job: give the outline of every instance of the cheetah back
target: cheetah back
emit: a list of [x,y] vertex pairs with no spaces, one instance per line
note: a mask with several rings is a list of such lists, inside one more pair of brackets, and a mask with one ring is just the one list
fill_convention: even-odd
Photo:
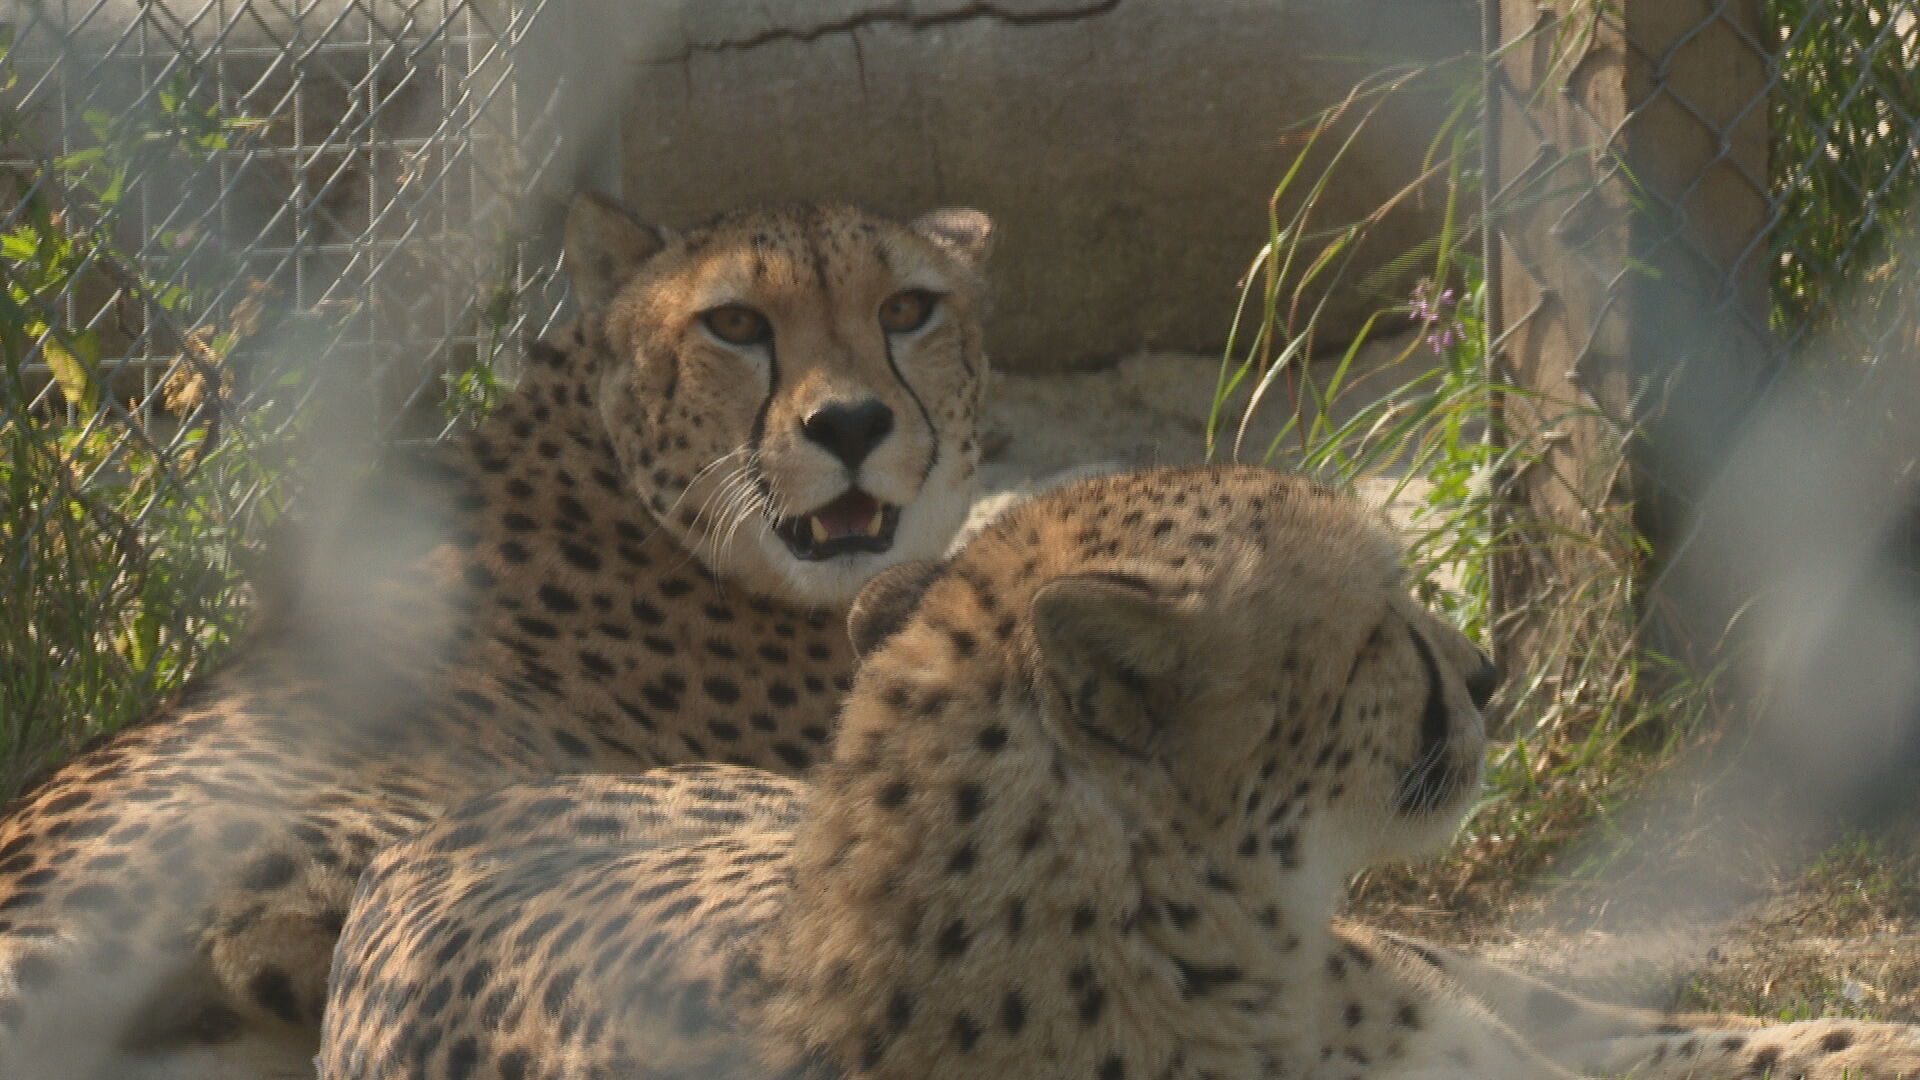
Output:
[[752,1042],[742,1037],[735,1009],[760,991],[752,951],[745,946],[777,910],[786,886],[786,857],[804,793],[798,782],[730,766],[681,766],[630,778],[574,777],[516,786],[469,804],[375,862],[363,880],[333,973],[320,1068],[327,1077],[469,1075],[484,1062],[503,1076],[544,1074],[563,1063],[567,1076],[736,1076],[754,1074]]
[[[861,594],[852,636],[870,651],[843,712],[843,732],[792,830],[743,825],[726,834],[736,856],[699,864],[701,880],[639,862],[603,903],[569,864],[557,873],[509,856],[523,841],[505,825],[465,859],[486,881],[432,881],[440,826],[393,850],[349,917],[322,1060],[326,1076],[593,1074],[574,1064],[743,1068],[746,1075],[1256,1076],[1337,1050],[1341,1042],[1312,1023],[1328,995],[1302,996],[1336,942],[1327,929],[1344,876],[1375,857],[1436,844],[1472,797],[1480,730],[1463,682],[1479,657],[1400,593],[1385,532],[1333,493],[1267,470],[1206,469],[1103,478],[1039,498],[989,526],[945,566],[887,572]],[[577,946],[562,956],[525,955],[512,935],[531,896],[582,942],[601,934],[645,955],[631,987],[600,984],[548,1016],[537,999],[556,975],[570,992],[605,952]],[[497,969],[506,1013],[433,991],[444,980]],[[1382,1022],[1450,1033],[1441,1014],[1411,1008]],[[674,912],[637,917],[635,891],[669,890]],[[645,1034],[644,1044],[583,1046],[584,1028]],[[689,1039],[672,1028],[688,986],[701,1005]],[[510,891],[513,903],[451,909],[473,891]],[[506,1014],[515,1019],[510,1038],[491,1033]]]

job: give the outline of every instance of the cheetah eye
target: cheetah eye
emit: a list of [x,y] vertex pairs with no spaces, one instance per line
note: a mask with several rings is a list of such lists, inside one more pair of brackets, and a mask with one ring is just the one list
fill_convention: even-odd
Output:
[[771,327],[766,317],[754,309],[738,304],[727,304],[701,313],[700,318],[709,331],[726,343],[742,346],[759,344],[771,337]]
[[932,315],[939,299],[937,294],[921,289],[909,289],[893,294],[883,301],[879,309],[878,318],[883,329],[890,333],[904,333],[916,330],[923,326]]

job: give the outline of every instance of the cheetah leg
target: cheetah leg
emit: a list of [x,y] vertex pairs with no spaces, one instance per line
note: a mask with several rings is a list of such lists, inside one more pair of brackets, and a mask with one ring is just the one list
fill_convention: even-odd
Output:
[[1913,1080],[1920,1077],[1920,1027],[1837,1019],[1823,1019],[1766,1026],[1743,1032],[1711,1032],[1618,1036],[1566,1048],[1562,1062],[1589,1076],[1630,1076],[1637,1080],[1686,1080],[1741,1077],[1805,1080]]
[[1390,1075],[1403,1080],[1437,1080],[1444,1077],[1475,1077],[1492,1080],[1573,1080],[1572,1075],[1528,1043],[1481,1004],[1450,986],[1444,974],[1418,956],[1368,929],[1348,924],[1337,924],[1324,966],[1328,978],[1327,1013],[1319,1028],[1330,1036],[1318,1050],[1319,1061],[1338,1068],[1360,1065],[1363,1075]]
[[325,809],[326,830],[294,817],[285,804],[265,797],[252,806],[235,802],[196,807],[193,831],[183,829],[181,869],[163,872],[164,862],[123,872],[121,893],[128,901],[95,911],[36,903],[17,907],[11,932],[0,933],[0,1080],[181,1080],[195,1078],[310,1076],[332,949],[359,873],[374,851],[416,827],[427,811],[366,795],[356,804],[336,794]]
[[1560,1060],[1564,1049],[1630,1036],[1681,1036],[1696,1030],[1734,1032],[1760,1027],[1763,1021],[1741,1016],[1710,1014],[1679,1014],[1593,1001],[1561,990],[1544,980],[1452,948],[1393,933],[1372,931],[1387,946],[1411,956],[1440,972],[1548,1056]]
[[[16,940],[0,940],[0,1014],[20,1016],[25,1030],[0,1032],[0,1077],[39,1080],[292,1080],[312,1076],[313,1041],[296,1032],[245,1030],[223,999],[222,991],[205,963],[183,944],[119,947],[108,957],[54,938],[29,951]],[[82,920],[67,925],[65,937],[79,941],[104,939]],[[54,976],[33,976],[36,971],[58,971]]]
[[1771,1025],[1757,1018],[1726,1014],[1676,1014],[1591,1001],[1563,991],[1540,979],[1453,949],[1397,934],[1375,932],[1376,939],[1425,963],[1455,983],[1555,1063],[1586,1076],[1631,1076],[1639,1080],[1703,1080],[1710,1077],[1794,1077],[1809,1080],[1912,1080],[1920,1077],[1920,1027],[1831,1019]]
[[338,798],[327,814],[328,831],[302,835],[298,826],[277,829],[268,824],[229,885],[218,894],[198,946],[224,998],[250,1030],[295,1034],[313,1043],[315,1050],[334,946],[360,874],[374,852],[410,833],[430,816],[425,806],[387,806],[376,793],[359,793],[359,802]]

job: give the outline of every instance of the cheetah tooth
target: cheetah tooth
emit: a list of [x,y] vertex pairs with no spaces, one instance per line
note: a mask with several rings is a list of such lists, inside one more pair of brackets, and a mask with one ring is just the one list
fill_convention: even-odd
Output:
[[875,511],[866,526],[866,533],[872,537],[878,537],[882,534],[887,511],[883,508]]
[[810,525],[812,538],[815,543],[825,543],[829,538],[829,533],[818,515],[809,515],[808,520]]

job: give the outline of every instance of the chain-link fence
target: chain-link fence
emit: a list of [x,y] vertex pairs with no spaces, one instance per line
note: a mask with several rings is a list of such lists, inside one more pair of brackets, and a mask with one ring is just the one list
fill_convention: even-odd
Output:
[[547,327],[561,302],[552,251],[530,247],[519,215],[558,151],[552,74],[529,73],[528,43],[565,11],[555,0],[337,0],[292,4],[261,0],[26,0],[0,13],[0,347],[6,351],[0,409],[0,563],[4,563],[4,695],[0,695],[0,791],[75,735],[46,728],[78,716],[111,726],[189,673],[234,632],[246,582],[242,556],[285,504],[300,432],[322,414],[365,418],[375,439],[438,436],[487,401],[519,338]]
[[[366,422],[372,439],[437,436],[492,398],[517,338],[547,326],[560,303],[551,250],[530,246],[525,196],[562,169],[556,56],[531,45],[576,14],[558,0],[22,0],[0,17],[0,560],[4,560],[0,698],[0,791],[72,738],[69,717],[110,727],[183,678],[236,630],[245,582],[239,558],[282,508],[316,394]],[[1564,598],[1634,566],[1640,529],[1670,567],[1692,549],[1693,508],[1747,412],[1793,354],[1813,351],[1854,371],[1913,357],[1917,287],[1902,245],[1920,176],[1920,34],[1913,0],[1487,0],[1489,277],[1497,374],[1524,391],[1502,397],[1495,430],[1515,444],[1506,484],[1549,528],[1502,547],[1502,632],[1510,647],[1539,650],[1543,623],[1591,608]],[[1622,453],[1648,447],[1629,485]],[[1674,604],[1712,611],[1698,595]]]
[[[1489,150],[1486,156],[1495,377],[1510,385],[1495,428],[1514,452],[1504,478],[1518,541],[1501,547],[1502,645],[1525,655],[1560,649],[1571,671],[1585,651],[1657,646],[1684,656],[1697,677],[1720,672],[1774,768],[1829,785],[1820,798],[1870,788],[1890,763],[1920,761],[1916,696],[1862,671],[1920,671],[1920,642],[1908,642],[1920,613],[1913,514],[1920,448],[1913,380],[1920,371],[1920,277],[1913,225],[1920,183],[1920,7],[1909,0],[1493,0],[1487,7]],[[1579,626],[1582,589],[1629,574],[1641,582],[1638,625]],[[1793,787],[1777,775],[1752,786]]]
[[[1629,506],[1666,566],[1684,558],[1696,504],[1743,421],[1793,356],[1865,370],[1889,361],[1912,363],[1917,340],[1916,277],[1899,255],[1920,181],[1920,85],[1912,77],[1920,44],[1916,6],[1906,0],[1639,0],[1537,4],[1500,0],[1489,4],[1491,274],[1497,295],[1495,364],[1524,394],[1509,397],[1503,431],[1540,449],[1511,480],[1520,499],[1543,517],[1583,537],[1605,529],[1604,518]],[[1518,552],[1506,573],[1512,610],[1552,611],[1540,600],[1580,578],[1589,549],[1547,541]],[[1702,627],[1728,614],[1691,595]],[[1631,490],[1620,467],[1621,448],[1638,447]]]

